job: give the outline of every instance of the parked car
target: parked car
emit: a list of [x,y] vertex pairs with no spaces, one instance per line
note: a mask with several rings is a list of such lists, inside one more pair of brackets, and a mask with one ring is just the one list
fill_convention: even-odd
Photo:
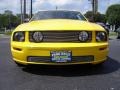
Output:
[[109,34],[109,30],[108,26],[103,23],[99,22],[96,23],[100,25],[107,31],[108,35]]
[[82,64],[98,64],[102,63],[107,60],[108,48],[108,36],[104,28],[94,23],[90,23],[80,12],[76,11],[63,11],[58,10],[56,11],[40,11],[34,15],[30,22],[19,25],[13,32],[11,38],[11,50],[13,58],[13,59],[17,64],[22,65],[36,64],[49,65],[63,65]]

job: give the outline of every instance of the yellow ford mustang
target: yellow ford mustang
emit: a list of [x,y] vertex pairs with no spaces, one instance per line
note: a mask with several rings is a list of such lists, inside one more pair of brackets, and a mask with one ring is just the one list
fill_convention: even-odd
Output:
[[27,23],[20,25],[16,28],[12,34],[11,41],[11,50],[14,61],[18,64],[26,65],[33,64],[53,65],[62,65],[81,64],[99,64],[105,61],[107,57],[108,51],[108,39],[107,32],[100,26],[96,24],[88,22],[86,18],[79,12],[75,11],[60,11],[56,10],[58,11],[41,11],[35,14],[29,23]]

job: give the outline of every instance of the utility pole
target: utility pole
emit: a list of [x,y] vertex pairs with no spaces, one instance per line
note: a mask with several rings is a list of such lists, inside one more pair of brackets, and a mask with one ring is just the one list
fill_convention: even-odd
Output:
[[94,14],[97,14],[98,10],[98,0],[93,0],[94,4],[93,6],[94,10],[93,8]]
[[98,0],[92,0],[92,4],[93,16],[93,21],[95,21],[95,14],[97,14],[98,10]]
[[87,1],[91,1],[92,7],[92,11],[93,13],[92,18],[94,22],[95,20],[95,14],[97,14],[98,10],[98,0],[89,0]]
[[92,0],[92,15],[93,13],[92,17],[94,23],[95,20],[95,0]]
[[32,18],[32,12],[33,14],[32,9],[32,4],[33,6],[32,1],[33,0],[30,0],[30,18]]
[[20,4],[21,10],[21,23],[23,23],[23,2],[24,1],[20,0]]
[[26,17],[26,0],[24,0],[24,4],[23,15],[23,21],[25,21]]

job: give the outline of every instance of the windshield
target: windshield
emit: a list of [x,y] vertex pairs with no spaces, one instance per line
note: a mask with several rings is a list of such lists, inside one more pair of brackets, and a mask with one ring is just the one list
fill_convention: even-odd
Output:
[[33,21],[36,20],[49,19],[71,19],[78,20],[82,20],[86,21],[86,20],[82,14],[78,12],[74,11],[41,11],[37,13],[36,13],[31,20]]

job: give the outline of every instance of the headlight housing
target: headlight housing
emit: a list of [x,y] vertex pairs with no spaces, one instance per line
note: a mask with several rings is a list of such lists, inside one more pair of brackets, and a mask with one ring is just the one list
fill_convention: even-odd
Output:
[[82,42],[86,42],[91,40],[91,36],[92,36],[90,32],[85,31],[81,31],[79,34],[79,40]]
[[17,33],[16,31],[13,35],[13,41],[24,42],[25,40],[25,32],[19,31]]
[[34,32],[30,32],[30,36],[29,34],[30,38],[30,41],[35,42],[41,42],[43,40],[43,36],[41,32],[40,31],[36,31]]
[[107,41],[107,33],[106,32],[102,32],[98,31],[100,32],[96,32],[96,41],[98,42],[102,42]]

